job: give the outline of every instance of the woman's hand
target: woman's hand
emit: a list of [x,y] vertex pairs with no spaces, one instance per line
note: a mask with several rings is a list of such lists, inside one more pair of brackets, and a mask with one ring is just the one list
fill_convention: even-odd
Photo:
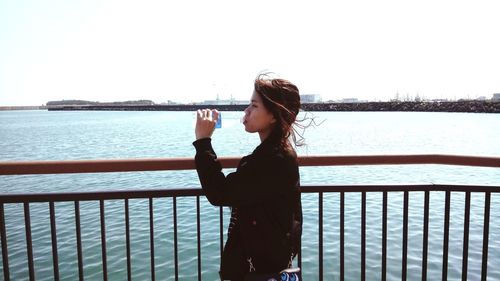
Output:
[[196,122],[195,131],[196,139],[209,138],[211,137],[215,128],[215,125],[219,116],[219,112],[216,110],[205,109],[201,110],[197,110],[197,118]]

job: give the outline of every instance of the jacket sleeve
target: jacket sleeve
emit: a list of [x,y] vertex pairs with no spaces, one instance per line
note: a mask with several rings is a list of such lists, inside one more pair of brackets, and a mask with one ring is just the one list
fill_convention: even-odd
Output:
[[240,206],[260,204],[270,200],[274,200],[295,185],[294,178],[294,162],[279,155],[270,155],[269,158],[253,161],[247,165],[245,156],[241,161],[237,171],[226,176],[222,172],[222,168],[211,145],[211,140],[207,138],[198,140],[193,143],[197,152],[195,158],[196,166],[201,185],[210,203],[217,206]]

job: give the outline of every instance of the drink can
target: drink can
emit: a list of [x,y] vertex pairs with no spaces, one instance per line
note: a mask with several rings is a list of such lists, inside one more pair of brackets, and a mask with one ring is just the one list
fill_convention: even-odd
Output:
[[218,118],[216,123],[215,128],[221,128],[222,124],[222,116],[220,112],[219,113]]

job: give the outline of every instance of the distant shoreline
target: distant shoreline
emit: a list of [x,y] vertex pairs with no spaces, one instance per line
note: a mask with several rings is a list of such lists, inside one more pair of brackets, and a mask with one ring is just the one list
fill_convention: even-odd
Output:
[[44,110],[49,108],[46,106],[0,106],[0,111],[17,110]]
[[[399,111],[422,112],[460,112],[483,113],[500,113],[500,102],[484,101],[423,102],[422,102],[373,102],[351,103],[308,103],[302,104],[302,109],[306,111]],[[51,106],[47,107],[49,111],[193,111],[205,108],[214,108],[220,111],[243,111],[248,105],[187,105],[184,104],[180,105],[71,105]]]
[[[308,103],[302,104],[302,109],[306,111],[339,111],[343,112],[382,111],[433,112],[459,112],[482,113],[500,113],[500,102],[488,101],[465,101],[415,102],[413,101],[409,102],[394,101],[390,102],[371,102],[349,103]],[[231,105],[205,105],[197,104],[193,105],[187,104],[163,105],[146,105],[142,104],[136,105],[122,105],[90,104],[88,105],[67,105],[45,106],[0,106],[0,111],[9,110],[38,110],[61,111],[193,111],[204,108],[214,108],[220,111],[242,111],[248,106],[239,104]]]

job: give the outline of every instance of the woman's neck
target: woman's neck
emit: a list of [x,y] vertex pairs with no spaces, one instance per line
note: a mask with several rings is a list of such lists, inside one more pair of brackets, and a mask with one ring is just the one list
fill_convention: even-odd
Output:
[[259,136],[262,144],[262,142],[264,142],[268,137],[269,139],[269,137],[271,133],[271,131],[259,131],[258,134],[259,132]]

